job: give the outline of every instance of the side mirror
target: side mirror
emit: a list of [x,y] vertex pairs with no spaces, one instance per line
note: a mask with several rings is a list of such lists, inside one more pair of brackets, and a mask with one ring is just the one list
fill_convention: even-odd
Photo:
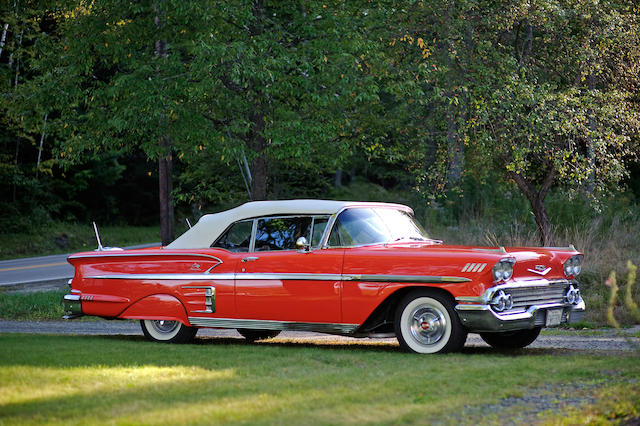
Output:
[[303,237],[299,237],[296,241],[296,246],[298,247],[299,251],[305,252],[309,252],[310,250],[310,245],[306,237],[302,236]]

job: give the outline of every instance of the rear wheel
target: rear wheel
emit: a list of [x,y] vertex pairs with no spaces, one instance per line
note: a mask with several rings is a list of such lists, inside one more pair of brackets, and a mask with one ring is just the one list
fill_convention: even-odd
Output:
[[537,328],[505,332],[494,332],[480,333],[481,338],[488,344],[495,348],[512,349],[516,349],[526,347],[535,341],[541,331],[541,327],[535,327]]
[[272,330],[250,329],[237,329],[238,332],[248,341],[252,342],[257,340],[261,340],[273,338],[280,334],[280,330]]
[[198,329],[194,327],[190,327],[183,324],[178,321],[152,320],[140,320],[142,330],[146,338],[152,341],[167,343],[185,343],[191,341],[196,334]]
[[445,295],[429,290],[416,290],[404,297],[397,308],[395,318],[395,327],[396,335],[401,347],[406,351],[425,354],[432,353],[441,353],[458,351],[463,347],[467,337],[467,333],[454,310],[453,302]]

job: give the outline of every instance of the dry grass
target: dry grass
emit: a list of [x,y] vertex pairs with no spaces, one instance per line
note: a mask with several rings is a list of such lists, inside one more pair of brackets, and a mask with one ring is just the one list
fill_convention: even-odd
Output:
[[[640,216],[631,216],[623,214],[615,214],[608,217],[600,216],[590,219],[585,219],[569,227],[557,226],[553,228],[558,246],[566,246],[572,244],[585,255],[584,269],[579,279],[582,285],[582,291],[588,306],[586,321],[602,325],[606,323],[605,315],[609,298],[609,290],[605,283],[611,271],[615,270],[618,276],[627,276],[627,262],[640,263]],[[479,220],[470,220],[457,225],[433,229],[431,233],[433,237],[441,239],[450,244],[473,244],[493,246],[540,246],[536,229],[519,221],[508,223],[498,223]],[[621,306],[616,306],[615,315],[623,325],[634,324],[634,318]],[[633,296],[634,300],[640,300],[640,291],[636,285]]]

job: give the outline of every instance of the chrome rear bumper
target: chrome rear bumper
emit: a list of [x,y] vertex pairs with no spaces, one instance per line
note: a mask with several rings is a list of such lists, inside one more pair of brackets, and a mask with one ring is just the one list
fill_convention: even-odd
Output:
[[74,294],[68,294],[63,297],[64,319],[72,319],[77,318],[83,315],[82,310],[81,304],[80,295]]
[[579,321],[584,317],[585,309],[585,304],[581,298],[577,305],[557,303],[530,306],[526,311],[522,311],[511,313],[495,313],[488,304],[459,304],[455,308],[462,323],[470,332],[487,332],[510,331],[524,329],[531,329],[535,327],[543,327],[548,326],[547,313],[550,311],[562,310],[562,314],[560,318],[560,323],[574,323]]

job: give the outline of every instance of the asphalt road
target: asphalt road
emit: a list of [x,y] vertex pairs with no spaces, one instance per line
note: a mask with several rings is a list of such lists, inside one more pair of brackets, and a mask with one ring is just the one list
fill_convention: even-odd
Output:
[[[59,286],[65,284],[69,278],[73,278],[74,269],[66,260],[69,254],[61,254],[47,256],[16,259],[0,261],[0,287],[10,288],[15,287],[20,287],[39,286],[43,285],[50,286]],[[140,248],[158,246],[159,243],[146,244],[133,246],[125,248]]]
[[[24,333],[35,334],[125,336],[142,336],[142,332],[138,321],[108,321],[104,320],[88,321],[77,321],[0,321],[0,333]],[[628,336],[640,332],[640,325],[634,328],[625,330],[625,337],[612,330],[599,331],[596,335],[590,335],[569,331],[559,331],[555,334],[544,333],[531,345],[526,349],[561,349],[602,352],[620,351],[627,352],[635,350],[640,352],[640,338]],[[351,345],[356,344],[366,346],[398,346],[396,338],[382,339],[361,339],[307,332],[282,332],[279,336],[271,341],[275,343],[289,343],[293,341],[300,344],[325,345]],[[235,330],[208,329],[199,329],[197,337],[213,343],[230,339],[244,340]],[[476,334],[470,334],[466,342],[466,348],[482,347],[487,348],[487,344]]]
[[68,254],[62,254],[60,255],[54,255],[38,257],[18,259],[0,261],[0,286],[12,286],[20,284],[24,284],[62,280],[65,281],[72,277],[75,269],[66,261]]

